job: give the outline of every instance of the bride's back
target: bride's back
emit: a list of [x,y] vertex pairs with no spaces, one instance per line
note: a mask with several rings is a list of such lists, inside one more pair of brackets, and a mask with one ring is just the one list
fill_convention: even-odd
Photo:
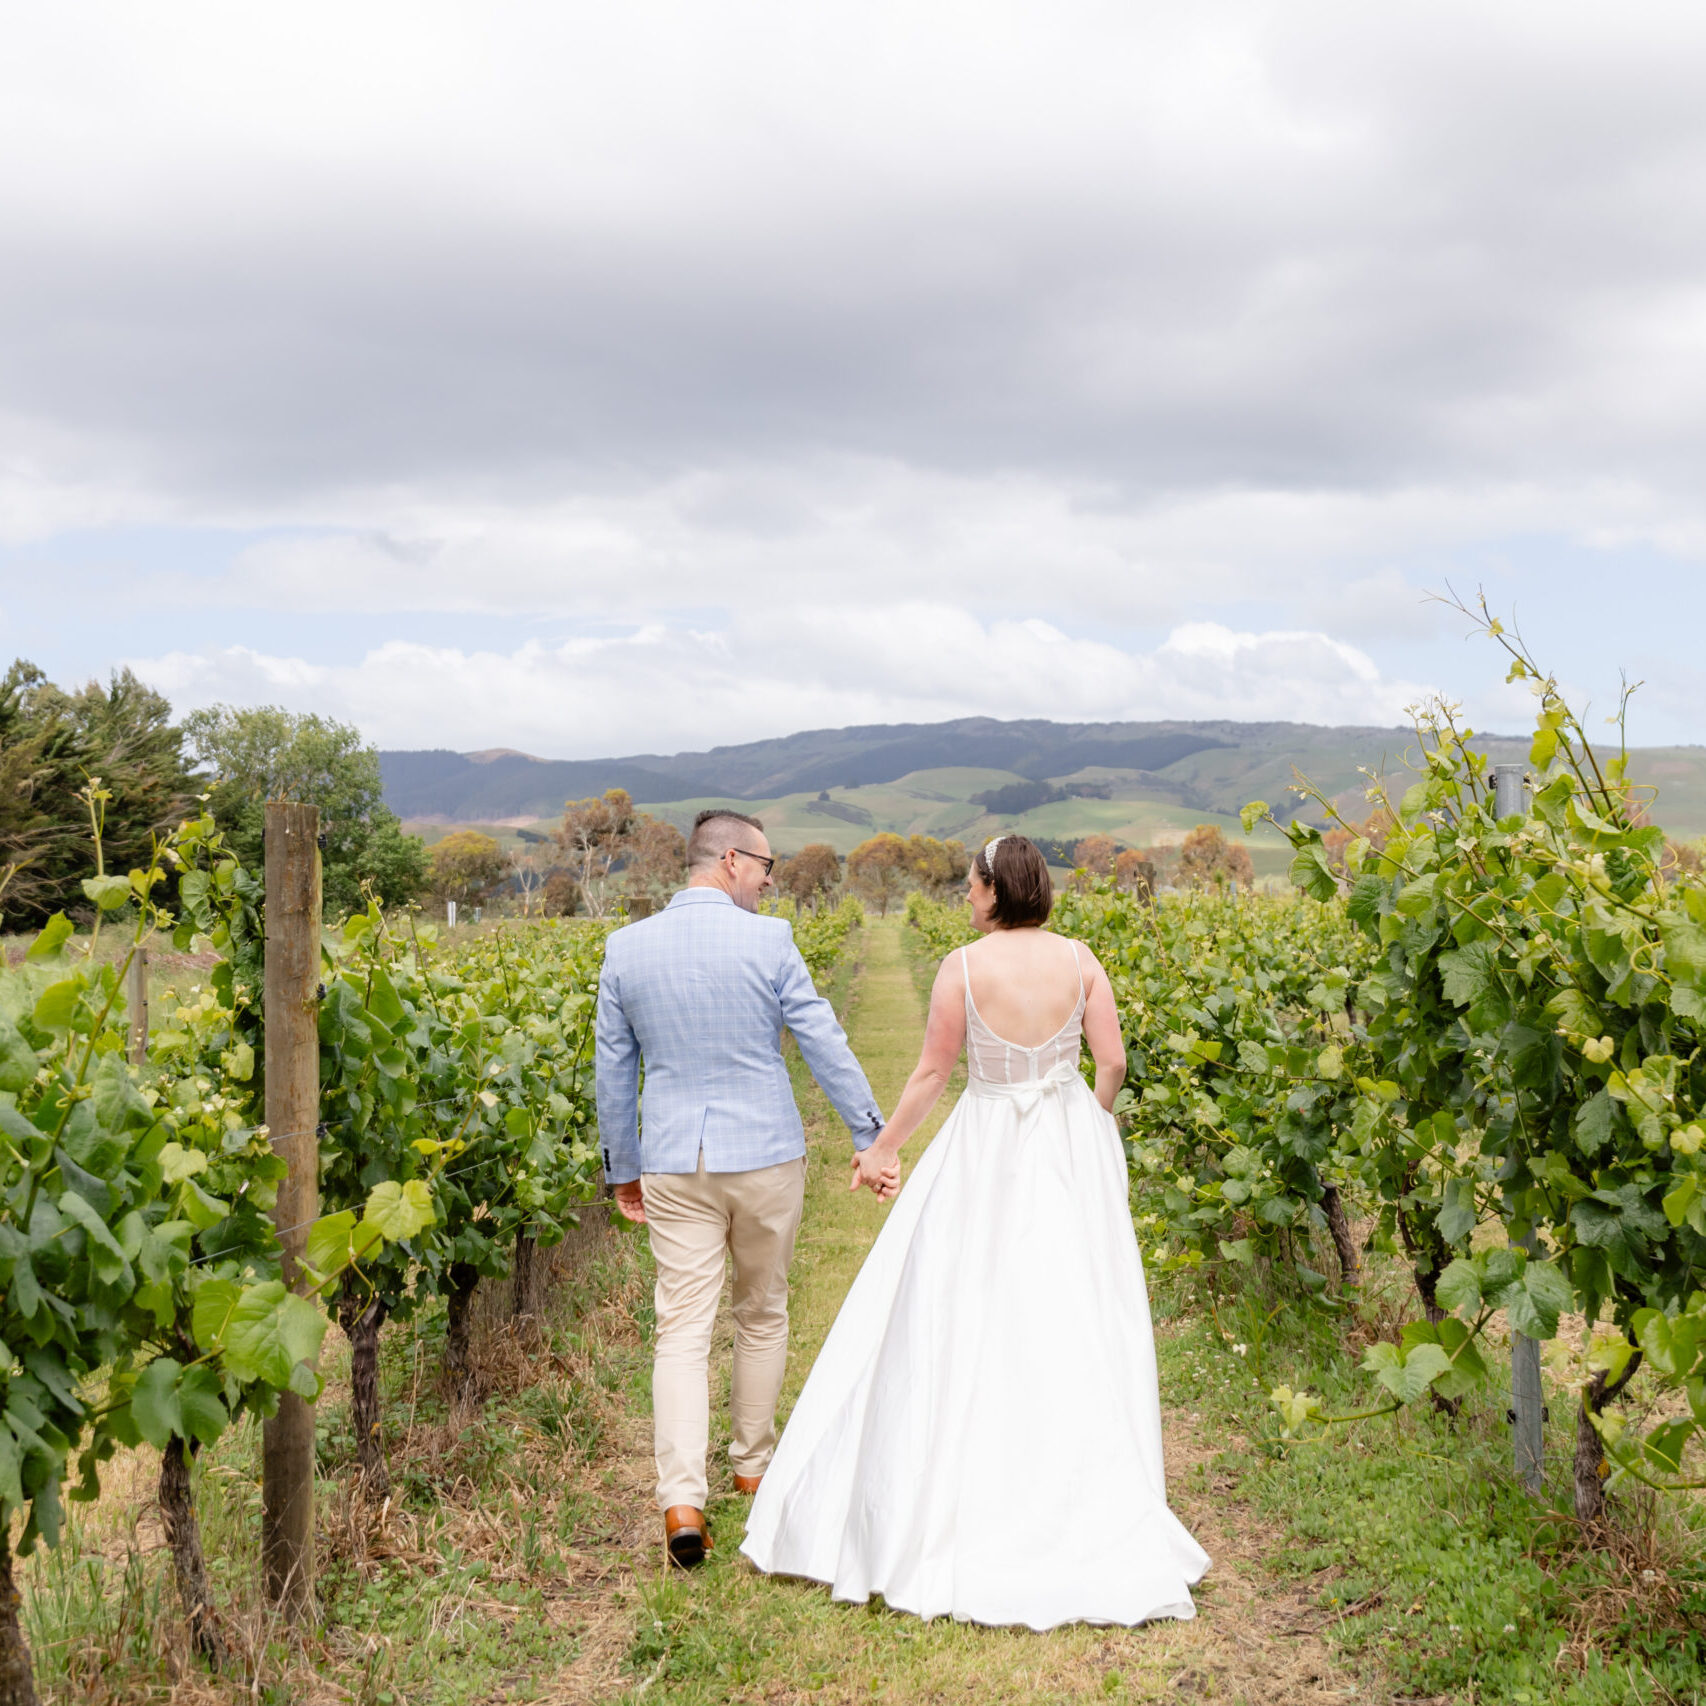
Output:
[[986,1027],[1004,1041],[1032,1050],[1053,1039],[1076,1014],[1084,990],[1077,947],[1069,940],[1040,928],[996,930],[964,951],[963,963],[969,982],[972,1003]]

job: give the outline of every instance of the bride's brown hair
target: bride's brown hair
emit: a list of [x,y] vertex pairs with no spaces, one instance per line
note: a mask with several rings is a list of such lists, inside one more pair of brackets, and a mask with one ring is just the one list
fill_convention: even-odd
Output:
[[982,880],[993,888],[995,897],[990,916],[992,922],[1000,929],[1043,925],[1050,915],[1054,893],[1052,879],[1041,851],[1025,836],[1005,834],[997,839],[992,855],[987,843],[976,855],[972,866]]

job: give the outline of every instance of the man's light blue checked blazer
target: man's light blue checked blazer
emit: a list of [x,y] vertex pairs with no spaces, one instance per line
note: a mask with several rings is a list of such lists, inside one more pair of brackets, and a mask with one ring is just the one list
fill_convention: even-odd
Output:
[[[780,1047],[782,1028],[791,1031],[812,1074],[850,1128],[856,1150],[868,1147],[884,1124],[869,1087],[829,1003],[817,994],[786,919],[746,912],[721,890],[699,886],[678,892],[665,911],[612,932],[607,942],[600,982],[596,1031],[596,1094],[605,1176],[609,1183],[627,1183],[646,1173],[695,1173],[702,1149],[707,1173],[741,1172],[795,1160],[805,1153],[804,1133]],[[643,1109],[638,1092],[642,1059],[645,1071]]]

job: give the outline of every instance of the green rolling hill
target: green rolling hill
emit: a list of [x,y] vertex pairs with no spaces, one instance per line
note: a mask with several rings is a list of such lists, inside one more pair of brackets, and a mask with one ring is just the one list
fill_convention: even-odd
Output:
[[[649,810],[686,828],[699,808],[726,803],[760,816],[779,851],[824,841],[844,852],[881,829],[974,841],[1004,829],[1067,841],[1098,831],[1134,847],[1174,841],[1199,822],[1239,835],[1237,812],[1251,798],[1267,799],[1283,816],[1298,807],[1288,787],[1301,771],[1351,815],[1364,814],[1365,769],[1403,781],[1415,740],[1409,730],[1228,723],[1069,724],[963,719],[957,722],[807,732],[780,740],[678,755],[556,762],[517,753],[382,752],[387,802],[416,830],[434,840],[452,826],[480,824],[507,840],[549,829],[565,800],[623,786]],[[1631,753],[1631,775],[1654,794],[1653,817],[1682,839],[1706,835],[1706,747],[1643,748]],[[1283,862],[1282,840],[1269,830],[1250,839],[1259,871]],[[1493,737],[1481,743],[1497,760],[1525,760],[1527,742]],[[1009,792],[993,809],[976,797]]]

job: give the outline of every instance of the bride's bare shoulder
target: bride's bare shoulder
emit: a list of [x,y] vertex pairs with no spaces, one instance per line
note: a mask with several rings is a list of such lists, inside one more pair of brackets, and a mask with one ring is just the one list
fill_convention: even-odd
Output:
[[1070,945],[1079,964],[1087,976],[1102,970],[1100,962],[1094,951],[1080,939],[1061,933],[1058,938]]

